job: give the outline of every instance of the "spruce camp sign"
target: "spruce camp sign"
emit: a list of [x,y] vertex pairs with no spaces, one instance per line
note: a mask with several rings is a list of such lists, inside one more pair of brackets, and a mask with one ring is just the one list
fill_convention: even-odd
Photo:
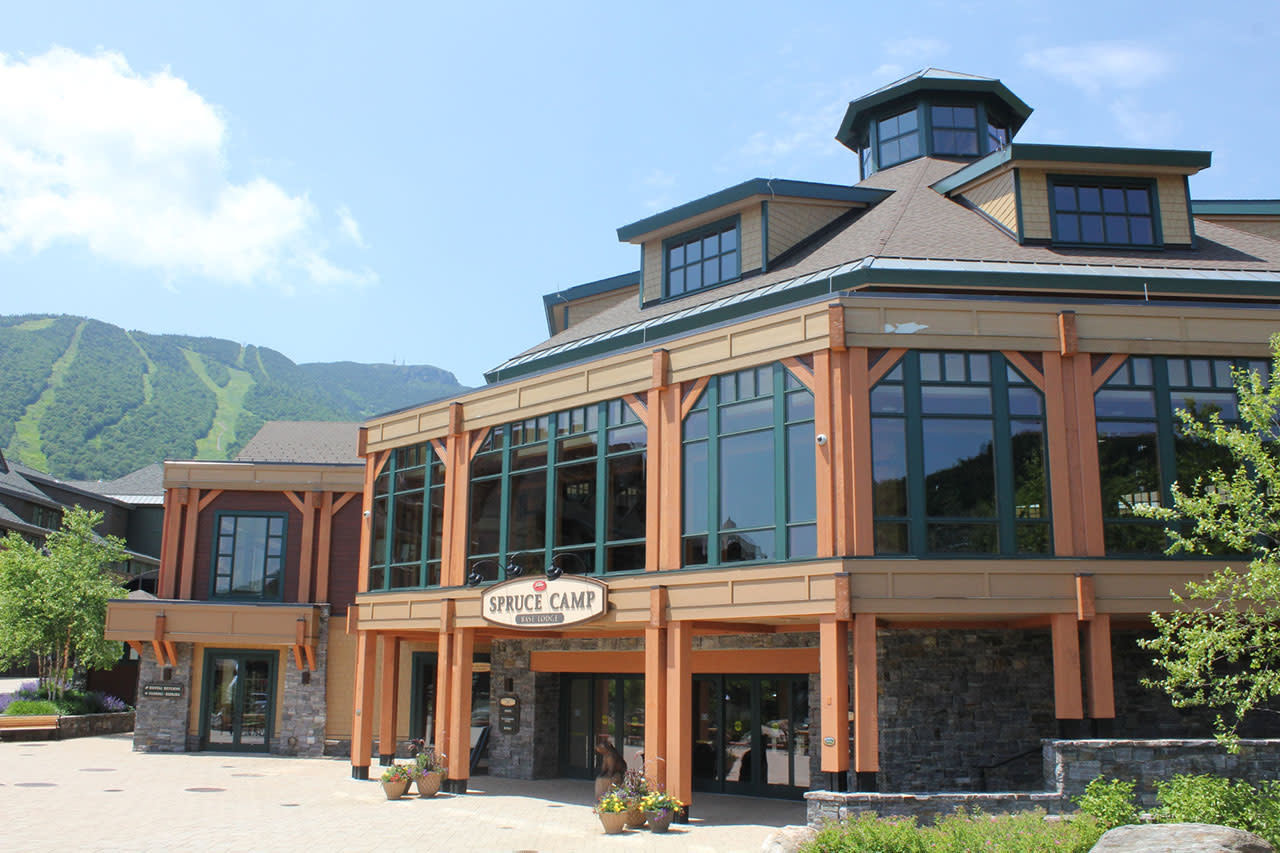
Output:
[[482,618],[491,623],[517,629],[554,629],[583,623],[602,617],[607,611],[607,584],[594,579],[569,574],[553,580],[545,577],[518,578],[489,587],[481,594]]

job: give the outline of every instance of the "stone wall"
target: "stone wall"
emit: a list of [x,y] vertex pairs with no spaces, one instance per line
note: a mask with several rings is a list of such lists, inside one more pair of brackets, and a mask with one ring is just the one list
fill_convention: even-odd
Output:
[[66,716],[60,716],[58,722],[58,738],[61,739],[123,733],[133,731],[135,724],[135,711]]
[[[554,778],[559,775],[560,723],[560,680],[558,674],[529,671],[529,651],[548,647],[548,641],[524,640],[494,640],[491,650],[490,704],[491,722],[488,761],[489,775],[520,779]],[[519,724],[516,734],[503,734],[498,725],[499,698],[509,692],[519,698]],[[564,648],[567,643],[555,642],[551,647]],[[574,643],[592,643],[602,642],[582,640]],[[507,691],[507,679],[511,679],[511,690]]]
[[294,755],[314,757],[324,754],[327,711],[326,702],[326,669],[328,653],[329,606],[322,606],[320,610],[316,654],[316,669],[307,675],[307,683],[303,683],[304,671],[298,669],[291,650],[285,654],[284,692],[279,702],[278,716],[269,750],[275,754]]
[[950,791],[1035,791],[1042,785],[1039,752],[1041,740],[1056,734],[1053,700],[1052,654],[1048,629],[1040,630],[879,630],[877,640],[877,663],[879,672],[880,790],[897,792]]
[[[176,663],[168,680],[164,679],[164,668],[159,665],[151,645],[144,643],[139,668],[139,685],[135,716],[134,739],[133,750],[148,752],[183,752],[196,747],[189,744],[189,739],[194,737],[188,726],[188,709],[191,701],[193,646],[189,643],[175,643]],[[182,695],[178,697],[150,697],[143,695],[143,688],[148,682],[182,686]]]
[[1049,792],[957,793],[933,794],[882,793],[834,793],[826,791],[813,791],[805,794],[808,824],[816,828],[833,821],[841,821],[867,813],[883,816],[916,817],[920,823],[928,824],[938,817],[950,814],[959,808],[983,811],[990,814],[1013,813],[1035,809],[1041,809],[1050,814],[1059,814],[1064,812],[1064,799],[1059,793]]

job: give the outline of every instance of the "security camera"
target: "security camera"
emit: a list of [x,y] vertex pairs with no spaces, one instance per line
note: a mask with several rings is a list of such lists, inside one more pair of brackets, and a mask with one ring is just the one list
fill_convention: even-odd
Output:
[[369,510],[364,510],[363,513],[363,517],[368,519],[371,515],[371,511]]
[[816,435],[816,443],[821,446],[827,444],[828,438],[826,434],[820,433]]

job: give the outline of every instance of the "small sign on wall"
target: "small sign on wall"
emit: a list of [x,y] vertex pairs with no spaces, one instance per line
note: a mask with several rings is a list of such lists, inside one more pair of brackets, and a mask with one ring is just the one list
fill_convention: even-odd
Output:
[[511,695],[504,695],[499,700],[498,720],[500,732],[504,734],[514,734],[519,732],[519,700],[517,696]]
[[141,688],[141,692],[144,697],[155,698],[182,698],[184,694],[184,685],[180,683],[151,682],[143,684]]

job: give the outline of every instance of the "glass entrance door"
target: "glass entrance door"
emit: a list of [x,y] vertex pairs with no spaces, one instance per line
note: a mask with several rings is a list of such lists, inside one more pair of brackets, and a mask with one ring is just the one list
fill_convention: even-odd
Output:
[[723,676],[702,676],[694,679],[694,750],[692,760],[694,790],[785,797],[800,797],[809,786],[809,717],[807,676]]
[[268,751],[274,721],[276,666],[276,654],[268,652],[251,652],[210,650],[205,653],[201,731],[203,748],[242,751]]
[[641,770],[644,733],[644,678],[607,675],[564,675],[562,679],[562,731],[561,774],[572,777],[589,778],[593,776],[597,767],[596,743],[603,738],[620,751],[629,769]]

